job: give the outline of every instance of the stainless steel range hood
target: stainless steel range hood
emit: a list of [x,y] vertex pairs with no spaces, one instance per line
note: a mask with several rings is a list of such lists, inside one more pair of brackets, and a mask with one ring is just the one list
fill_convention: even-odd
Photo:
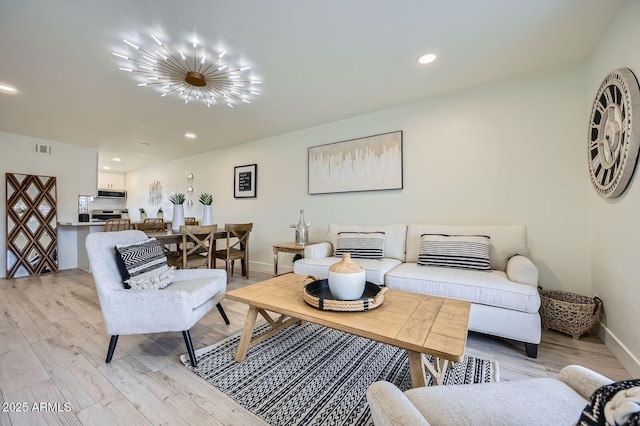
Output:
[[127,192],[123,190],[116,190],[98,189],[98,193],[97,195],[98,197],[107,198],[126,198],[127,196]]

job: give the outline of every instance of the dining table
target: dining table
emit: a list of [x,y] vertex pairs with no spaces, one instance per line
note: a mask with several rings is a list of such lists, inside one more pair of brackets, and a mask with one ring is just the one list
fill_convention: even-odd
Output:
[[[150,238],[155,238],[161,245],[177,244],[182,242],[182,233],[173,231],[171,229],[164,231],[145,231],[145,234]],[[227,231],[223,228],[217,230],[214,235],[214,239],[227,239]]]

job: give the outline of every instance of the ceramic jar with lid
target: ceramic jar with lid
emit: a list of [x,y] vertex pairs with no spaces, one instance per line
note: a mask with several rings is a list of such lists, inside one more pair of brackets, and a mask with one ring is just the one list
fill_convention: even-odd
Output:
[[362,297],[365,287],[366,280],[365,271],[362,267],[351,259],[350,254],[346,253],[342,255],[342,260],[334,264],[329,268],[328,281],[330,291],[333,297],[340,300],[356,300]]

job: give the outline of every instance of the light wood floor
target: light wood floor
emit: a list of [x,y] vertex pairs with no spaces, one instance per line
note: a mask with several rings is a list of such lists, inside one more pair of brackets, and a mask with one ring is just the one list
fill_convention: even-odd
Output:
[[[59,273],[14,280],[0,280],[0,398],[3,410],[0,414],[0,425],[112,425],[116,424],[221,425],[245,425],[264,423],[181,365],[178,356],[186,351],[181,333],[167,333],[120,337],[113,361],[108,365],[104,362],[109,339],[105,333],[103,321],[91,275],[81,270],[68,270]],[[526,358],[522,344],[470,333],[467,354],[498,361],[501,381],[535,377],[553,377],[566,364],[581,364],[618,381],[631,377],[603,344],[595,337],[584,337],[577,341],[557,332],[545,331],[537,359]],[[227,300],[222,302],[232,324],[226,326],[215,308],[191,330],[195,348],[207,346],[241,330],[247,309],[245,305]],[[237,270],[234,277],[229,278],[229,288],[235,288],[269,278],[269,274],[254,272],[249,280],[242,278]]]

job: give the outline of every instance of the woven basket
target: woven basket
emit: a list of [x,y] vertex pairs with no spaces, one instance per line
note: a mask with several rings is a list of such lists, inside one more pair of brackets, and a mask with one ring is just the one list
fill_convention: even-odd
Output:
[[601,299],[597,297],[591,298],[573,293],[559,291],[545,290],[539,287],[539,291],[541,298],[541,305],[540,310],[543,328],[556,330],[570,335],[575,339],[579,339],[582,335],[592,331],[597,327],[602,311],[602,303]]

